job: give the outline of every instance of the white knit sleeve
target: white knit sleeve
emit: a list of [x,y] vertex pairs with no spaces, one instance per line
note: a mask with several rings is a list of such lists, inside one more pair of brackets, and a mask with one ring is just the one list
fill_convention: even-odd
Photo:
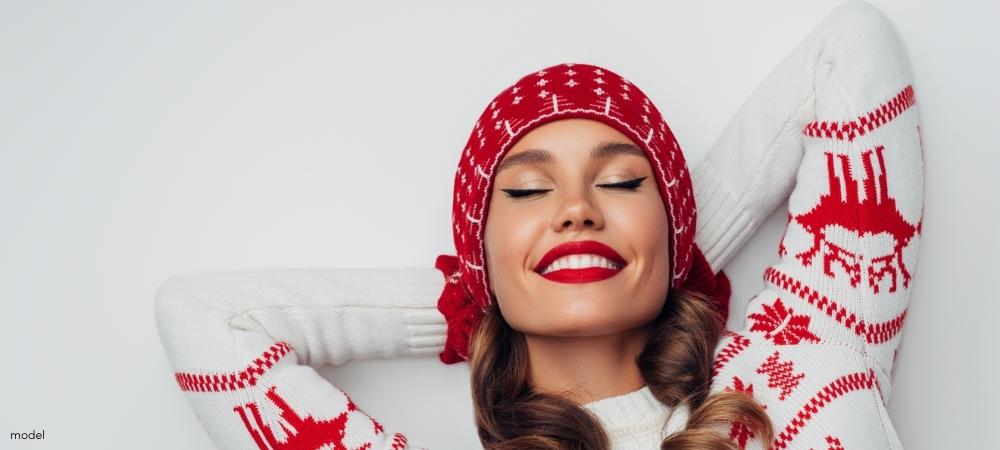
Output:
[[[923,151],[919,132],[920,118],[907,51],[889,19],[866,2],[848,2],[836,8],[767,78],[754,96],[734,134],[750,139],[749,149],[773,134],[779,150],[749,156],[746,163],[763,173],[736,174],[739,164],[729,161],[711,168],[719,172],[719,190],[728,186],[722,179],[754,180],[739,189],[718,193],[747,208],[773,205],[785,198],[771,198],[769,193],[793,187],[788,200],[788,225],[777,247],[777,260],[763,271],[764,287],[745,307],[746,324],[739,331],[728,331],[716,347],[712,391],[731,390],[747,392],[766,408],[776,435],[772,448],[857,448],[902,449],[902,444],[886,411],[892,388],[891,374],[911,294],[921,234],[923,209]],[[708,232],[738,236],[756,225],[757,212],[730,214],[719,210],[724,226]],[[761,448],[760,442],[741,423],[734,423],[728,433],[743,448]],[[795,181],[762,179],[771,176],[766,167],[796,162]],[[760,116],[763,131],[752,129]],[[793,118],[779,126],[781,116]],[[728,249],[714,253],[724,259]]]
[[[742,105],[713,145],[706,157],[693,168],[691,173],[694,194],[697,207],[696,242],[715,272],[721,270],[754,233],[760,225],[788,196],[795,182],[795,176],[802,158],[802,128],[811,120],[815,98],[812,92],[814,79],[789,70],[778,70],[771,73]],[[779,64],[788,66],[791,55]]]
[[351,448],[394,449],[410,448],[403,433],[391,432],[361,410],[347,394],[320,377],[315,368],[360,359],[437,355],[444,347],[446,324],[435,305],[445,280],[437,269],[260,269],[180,275],[164,281],[155,292],[156,321],[163,348],[175,372],[174,378],[219,449],[317,448]]

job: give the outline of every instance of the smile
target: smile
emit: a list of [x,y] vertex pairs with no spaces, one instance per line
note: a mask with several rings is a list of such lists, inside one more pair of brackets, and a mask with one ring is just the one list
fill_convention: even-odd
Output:
[[600,281],[613,277],[621,271],[621,268],[612,269],[601,267],[588,267],[580,269],[559,269],[542,274],[542,277],[551,281],[565,283],[584,283]]
[[613,277],[628,264],[614,249],[598,241],[590,241],[569,242],[558,245],[545,254],[535,267],[534,271],[548,280],[563,283],[584,283],[600,281]]

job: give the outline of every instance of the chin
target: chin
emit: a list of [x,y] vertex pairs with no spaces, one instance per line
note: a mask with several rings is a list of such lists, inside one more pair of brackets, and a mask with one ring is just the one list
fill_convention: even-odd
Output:
[[[540,314],[539,317],[515,322],[507,321],[513,329],[523,333],[540,336],[563,337],[587,336],[605,334],[601,332],[610,328],[606,320],[593,320],[577,317],[571,318],[554,313],[550,314]],[[541,317],[557,317],[557,320],[546,320]]]
[[546,335],[567,337],[582,336],[593,336],[607,334],[630,328],[624,322],[621,318],[615,317],[608,311],[559,311],[549,316],[559,319],[544,323],[544,330]]

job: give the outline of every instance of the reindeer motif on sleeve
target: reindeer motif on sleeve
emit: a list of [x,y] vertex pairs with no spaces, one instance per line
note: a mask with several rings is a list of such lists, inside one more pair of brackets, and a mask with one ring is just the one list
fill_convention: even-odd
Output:
[[[245,405],[240,405],[233,408],[238,414],[260,450],[315,450],[327,446],[335,450],[373,450],[371,442],[367,442],[358,447],[349,449],[344,442],[349,414],[359,408],[348,398],[348,409],[331,419],[318,420],[310,416],[302,417],[280,396],[276,392],[276,386],[272,386],[266,393],[267,398],[281,411],[280,417],[294,429],[290,430],[282,423],[282,429],[288,437],[284,442],[278,440],[270,426],[264,423],[258,405],[252,402]],[[393,436],[392,450],[405,448],[407,440],[404,435],[397,433]],[[383,433],[383,427],[372,418],[375,436]],[[253,418],[253,424],[249,420],[246,410],[249,410]]]
[[[863,182],[864,199],[859,199],[858,182],[851,173],[849,156],[825,151],[829,190],[814,208],[803,214],[789,216],[789,221],[794,220],[813,236],[812,246],[804,251],[795,255],[805,266],[810,266],[815,256],[822,250],[823,273],[833,278],[835,274],[831,269],[834,263],[839,264],[848,275],[851,286],[856,287],[861,280],[863,265],[867,275],[867,282],[875,293],[879,292],[879,283],[887,275],[891,276],[890,292],[897,291],[897,277],[901,272],[904,287],[908,287],[911,275],[903,260],[902,250],[920,229],[920,224],[914,225],[906,221],[897,209],[895,201],[889,194],[882,145],[877,145],[874,150],[866,150],[861,154],[865,175]],[[838,227],[859,238],[889,236],[893,241],[891,253],[876,255],[857,254],[842,247],[832,235]],[[877,186],[872,158],[873,153],[877,156],[879,170]],[[787,252],[783,237],[778,253],[783,256]],[[839,162],[842,178],[836,175],[835,160]]]
[[[345,409],[331,419],[320,419],[297,412],[288,401],[277,393],[277,386],[273,385],[265,392],[265,396],[280,413],[280,426],[287,439],[280,441],[261,413],[261,408],[268,408],[269,412],[272,405],[259,405],[253,401],[233,407],[258,448],[262,450],[314,450],[323,449],[346,450],[374,450],[374,442],[382,442],[384,429],[381,424],[358,408],[348,395],[340,390],[346,401]],[[241,370],[236,372],[205,373],[177,372],[174,377],[183,392],[233,392],[251,389],[261,389],[259,380],[281,360],[292,353],[294,349],[289,343],[282,341],[273,344]],[[402,433],[393,433],[389,449],[396,450],[407,448],[407,438]],[[354,440],[360,442],[359,446],[348,448],[348,442]],[[365,432],[368,425],[372,427],[370,434]],[[365,436],[353,439],[357,433]]]

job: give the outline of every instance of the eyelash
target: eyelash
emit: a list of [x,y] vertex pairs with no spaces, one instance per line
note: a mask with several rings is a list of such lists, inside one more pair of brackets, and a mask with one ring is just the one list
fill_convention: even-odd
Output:
[[[522,198],[550,191],[552,189],[503,189],[507,196],[513,198]],[[601,187],[609,187],[619,189],[624,189],[632,191],[635,191],[647,177],[643,177],[618,183],[605,184],[597,185]]]

